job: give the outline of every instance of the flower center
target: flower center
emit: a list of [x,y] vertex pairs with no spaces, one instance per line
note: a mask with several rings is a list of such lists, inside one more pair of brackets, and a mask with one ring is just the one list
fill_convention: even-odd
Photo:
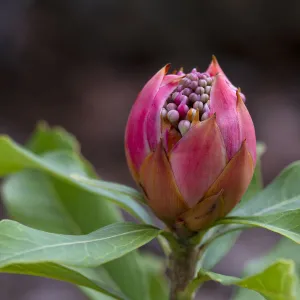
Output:
[[[194,69],[183,78],[175,90],[167,99],[161,111],[162,117],[169,121],[181,134],[182,136],[189,130],[192,121],[198,109],[199,113],[199,117],[201,121],[205,120],[209,117],[210,107],[210,92],[213,79],[208,73],[199,73],[195,67]],[[183,74],[182,72],[178,72],[177,75]]]

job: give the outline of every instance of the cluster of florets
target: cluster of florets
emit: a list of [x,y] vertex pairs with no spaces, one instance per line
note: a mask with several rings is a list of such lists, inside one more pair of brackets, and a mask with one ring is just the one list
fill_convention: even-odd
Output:
[[[162,117],[166,119],[183,135],[188,131],[196,114],[199,113],[199,119],[202,121],[208,119],[210,112],[210,95],[213,79],[208,73],[199,73],[195,67],[193,70],[182,79],[177,87],[171,95],[167,99],[161,112]],[[176,73],[179,75],[184,74],[181,72]]]

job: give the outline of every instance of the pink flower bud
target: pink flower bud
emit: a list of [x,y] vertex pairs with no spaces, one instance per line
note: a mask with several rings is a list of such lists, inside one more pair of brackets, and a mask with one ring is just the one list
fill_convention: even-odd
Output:
[[194,69],[188,74],[181,72],[176,75],[167,75],[168,66],[164,67],[150,79],[140,93],[130,113],[125,134],[125,147],[128,164],[135,181],[142,188],[148,204],[157,216],[172,228],[176,227],[177,222],[183,223],[189,230],[196,231],[203,229],[219,218],[223,217],[230,212],[239,201],[247,189],[252,177],[256,160],[256,142],[254,126],[250,115],[244,103],[245,98],[236,87],[232,85],[218,64],[214,56],[212,62],[206,72],[201,73]]

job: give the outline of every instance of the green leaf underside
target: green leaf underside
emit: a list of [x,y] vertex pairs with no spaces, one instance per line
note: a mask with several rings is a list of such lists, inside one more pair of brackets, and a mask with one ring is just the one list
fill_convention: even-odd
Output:
[[[77,178],[85,177],[84,167],[76,153],[65,151],[57,151],[48,153],[41,157],[34,154],[18,145],[7,137],[3,136],[0,139],[0,176],[4,176],[22,170],[23,168],[40,170],[48,174],[66,182],[79,187],[86,192],[103,197],[118,205],[145,223],[151,223],[151,219],[143,207],[134,200],[138,194],[137,192],[131,193],[133,189],[126,189],[125,195],[120,192],[123,186],[114,184],[119,187],[119,191],[115,192],[109,184],[106,188],[105,182],[99,181],[99,185],[96,186],[88,185]],[[74,160],[79,167],[74,168]]]
[[91,187],[98,188],[102,188],[115,192],[127,195],[138,201],[142,203],[144,203],[144,198],[141,193],[138,192],[134,189],[130,187],[123,185],[111,182],[100,180],[92,179],[82,176],[78,174],[71,174],[71,177],[75,180],[79,182],[81,182]]
[[[40,172],[35,170],[29,170],[20,172],[9,177],[4,184],[3,191],[6,206],[13,218],[31,227],[38,228],[45,231],[67,234],[82,234],[87,233],[110,222],[118,220],[113,207],[108,206],[109,202],[96,200],[94,195],[87,195],[79,189],[65,184],[61,184],[46,174]],[[144,270],[140,271],[136,261],[137,253],[131,253],[107,264],[103,266],[110,272],[111,276],[121,284],[122,289],[129,290],[130,295],[136,294],[136,299],[140,299],[141,291],[146,288],[142,285],[146,277],[143,276]],[[84,292],[95,295],[96,294],[87,289],[83,289]],[[130,286],[135,283],[139,288],[133,290]],[[105,295],[101,295],[101,300]],[[130,273],[130,276],[125,275]]]
[[110,299],[129,299],[120,292],[113,282],[108,282],[108,275],[104,274],[105,270],[99,268],[96,270],[85,268],[79,268],[68,266],[61,265],[49,262],[31,263],[23,262],[25,263],[14,263],[10,264],[0,267],[0,272],[6,273],[21,274],[46,277],[58,280],[62,280],[68,282],[86,287],[110,296]]
[[5,220],[0,222],[0,267],[15,263],[26,263],[51,262],[65,265],[81,267],[96,267],[122,256],[154,239],[159,234],[159,230],[151,226],[131,223],[117,223],[109,225],[89,234],[80,236],[72,235],[64,235],[49,233],[30,228],[14,221]]
[[215,240],[211,243],[209,245],[203,254],[199,261],[197,267],[197,271],[201,268],[208,270],[212,269],[230,250],[232,248],[240,234],[241,233],[237,231],[235,232],[227,233],[227,234],[220,237]]
[[[87,234],[109,224],[122,221],[121,214],[114,204],[107,200],[103,196],[87,191],[78,185],[46,172],[36,170],[32,171],[27,169],[5,179],[2,197],[6,207],[11,215],[16,219],[31,227],[44,230],[51,232],[71,234]],[[74,137],[65,131],[60,130],[56,128],[52,129],[44,126],[38,126],[29,143],[31,151],[40,154],[60,153],[64,150],[74,149],[68,164],[73,164],[77,166],[78,172],[75,174],[81,174],[95,178],[97,177],[91,165],[78,153],[78,144]],[[146,271],[140,268],[137,261],[140,257],[136,251],[134,251],[118,259],[102,265],[120,289],[132,300],[139,300],[142,298],[149,300],[148,295],[148,283],[146,280]],[[83,287],[78,287],[91,299],[96,300],[113,299],[105,293],[101,293],[92,289]],[[37,192],[37,187],[40,183],[39,176],[44,176],[44,183],[49,187],[42,194]],[[31,177],[25,178],[30,172],[34,172],[35,185],[29,185]],[[48,213],[49,207],[54,210],[61,222],[56,222],[57,219]],[[67,167],[63,160],[58,162],[61,166],[62,171],[67,172]],[[13,192],[15,184],[20,184],[20,188]],[[98,275],[98,268],[93,270],[100,279],[102,272]],[[15,177],[22,173],[22,181]],[[44,142],[49,140],[50,135],[52,140],[50,144]],[[42,218],[45,214],[49,218]],[[68,141],[67,146],[64,141]],[[57,158],[62,158],[59,154]],[[43,138],[45,134],[47,138]],[[131,286],[135,286],[134,290]]]
[[264,216],[242,217],[229,217],[221,220],[217,223],[224,224],[240,224],[244,225],[249,226],[261,227],[283,235],[299,244],[300,242],[300,209],[295,209],[297,210],[292,210]]
[[111,297],[106,294],[104,294],[100,293],[95,290],[81,286],[79,286],[79,289],[87,296],[89,300],[113,300],[116,298]]
[[259,215],[272,214],[272,213],[288,209],[292,201],[291,208],[297,207],[298,204],[296,200],[300,200],[300,161],[298,161],[293,163],[286,168],[277,176],[273,182],[266,187],[263,191],[259,193],[249,202],[247,202],[243,205],[238,206],[232,215],[237,216],[250,215]]
[[64,234],[80,234],[84,233],[68,210],[60,196],[60,192],[56,189],[50,176],[37,170],[26,170],[17,173],[5,179],[2,191],[5,204],[10,216],[14,219],[28,226],[45,231]]
[[198,278],[194,280],[193,284],[195,285],[210,280],[216,281],[224,285],[233,285],[255,291],[262,295],[266,300],[296,300],[297,284],[297,279],[294,268],[294,263],[290,260],[279,260],[268,267],[259,273],[241,279],[234,277],[219,274],[203,270],[199,272]]

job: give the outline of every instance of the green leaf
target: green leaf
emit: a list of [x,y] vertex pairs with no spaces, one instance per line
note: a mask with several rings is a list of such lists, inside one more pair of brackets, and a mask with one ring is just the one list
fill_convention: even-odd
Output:
[[94,300],[111,300],[116,299],[102,293],[100,293],[92,289],[84,287],[80,286],[82,287],[79,287],[82,292],[89,298],[87,299]]
[[5,220],[0,222],[0,272],[35,275],[47,277],[66,281],[91,288],[119,299],[127,298],[120,292],[115,287],[111,289],[112,283],[108,284],[107,275],[103,279],[103,274],[104,270],[94,270],[85,267],[96,267],[109,261],[122,256],[146,243],[158,235],[159,230],[151,226],[126,223],[116,223],[100,229],[87,235],[80,236],[62,235],[44,232],[27,227],[14,221]]
[[[228,253],[235,243],[240,234],[241,231],[229,232],[228,231],[232,230],[233,225],[226,226],[223,225],[216,228],[212,228],[208,234],[209,237],[206,236],[206,239],[213,237],[214,236],[219,235],[221,236],[215,239],[206,247],[201,259],[198,263],[198,269],[202,267],[207,270],[211,269]],[[257,162],[254,174],[248,189],[237,208],[245,203],[246,203],[261,191],[263,187],[261,169],[261,156],[265,153],[266,147],[263,143],[259,142],[257,144]],[[228,232],[225,236],[221,234],[225,233]]]
[[67,150],[73,152],[80,153],[80,146],[78,142],[75,137],[64,129],[60,127],[56,127],[50,128],[46,122],[42,121],[37,124],[37,126],[35,131],[32,135],[29,141],[27,142],[26,147],[33,152],[40,155],[50,151],[63,150]]
[[205,250],[197,265],[197,271],[201,268],[208,270],[212,269],[230,250],[232,248],[240,234],[240,230],[235,232],[231,232],[217,238],[210,243]]
[[[51,232],[70,234],[79,234],[88,233],[111,222],[121,220],[117,211],[106,201],[101,201],[92,195],[88,195],[81,190],[73,186],[62,183],[41,172],[33,170],[28,170],[13,175],[4,183],[3,192],[6,206],[13,217],[30,226]],[[144,270],[141,270],[137,264],[137,253],[131,253],[121,258],[106,264],[104,266],[112,277],[124,292],[132,299],[138,300],[140,296],[145,290],[146,279],[144,276]],[[137,288],[133,290],[130,286],[136,282]]]
[[[240,206],[234,211],[232,215],[236,216],[251,215],[261,215],[274,213],[276,211],[286,210],[290,203],[300,196],[300,160],[290,165],[282,171],[278,177],[269,185],[261,192],[257,194],[254,198]],[[293,208],[298,206],[298,204],[294,202],[292,205]]]
[[203,270],[200,271],[198,277],[193,281],[192,285],[196,285],[209,280],[217,281],[223,285],[234,285],[255,291],[259,293],[268,300],[296,300],[297,286],[298,283],[293,261],[289,260],[283,260],[283,259],[274,263],[259,273],[241,279],[235,277],[223,275]]
[[262,268],[272,263],[276,260],[280,258],[282,258],[294,261],[297,272],[300,276],[300,257],[299,252],[300,248],[297,244],[290,240],[286,238],[281,238],[280,240],[274,248],[266,255],[259,259],[250,262],[247,266],[245,270],[246,275],[247,274],[251,274],[258,271]]
[[[6,207],[9,206],[9,211],[18,221],[21,217],[24,223],[35,228],[53,232],[72,234],[87,234],[103,226],[122,220],[121,214],[113,203],[105,200],[105,197],[91,193],[76,184],[75,185],[59,177],[55,174],[43,171],[33,171],[26,169],[20,173],[12,175],[5,179],[4,190],[2,197],[5,201]],[[146,280],[146,272],[137,263],[139,256],[137,252],[132,252],[123,257],[105,264],[104,267],[117,285],[132,300],[148,299],[148,283]],[[68,160],[69,164],[73,164],[77,166],[78,174],[95,177],[95,173],[89,163],[82,158],[79,153],[76,153],[78,143],[75,141],[70,147],[58,142],[48,144],[44,142],[48,140],[41,137],[42,131],[37,128],[38,135],[35,133],[31,139],[31,149],[33,152],[47,154],[56,153],[73,148],[72,160]],[[81,288],[92,299],[103,300],[104,295],[86,288]],[[49,181],[43,183],[49,187],[41,191],[36,190],[39,185],[39,178],[43,176]],[[57,129],[52,129],[46,128],[45,134],[55,137],[54,140],[58,138]],[[70,135],[66,131],[62,139],[71,141]],[[48,209],[53,209],[53,213],[58,215],[59,222],[57,222],[57,216],[48,214]],[[64,161],[60,161],[63,173],[68,171],[64,169]],[[15,177],[22,173],[22,179]],[[35,180],[36,185],[32,184],[31,179]],[[34,177],[28,176],[35,172]],[[18,186],[18,189],[14,189],[14,185]],[[26,216],[21,216],[23,211]],[[46,220],[42,216],[48,216]]]
[[169,299],[168,283],[166,278],[165,271],[165,263],[163,259],[158,257],[151,254],[144,253],[140,260],[140,264],[147,272],[147,278],[150,286],[149,291],[151,300],[165,300]]
[[82,230],[77,223],[69,213],[64,204],[64,200],[60,196],[60,191],[56,189],[52,181],[51,177],[44,173],[34,170],[26,170],[15,174],[6,179],[2,189],[3,200],[7,210],[12,218],[24,224],[41,230],[55,233],[70,234],[81,234]]
[[[65,182],[79,187],[86,192],[103,197],[118,205],[145,223],[150,223],[151,219],[146,211],[132,198],[125,194],[121,194],[119,191],[113,192],[111,188],[105,188],[105,182],[101,187],[99,186],[95,187],[74,179],[74,175],[84,176],[85,175],[84,171],[85,167],[78,156],[74,152],[60,151],[51,152],[42,157],[36,155],[23,148],[15,143],[7,137],[2,136],[0,139],[0,176],[4,176],[21,170],[25,168],[35,169],[43,171],[50,175]],[[73,165],[75,161],[77,165]]]
[[[250,201],[243,204],[228,217],[217,222],[223,224],[239,224],[247,226],[256,226],[265,228],[283,235],[299,243],[299,232],[298,227],[300,224],[296,219],[299,218],[300,200],[300,187],[299,183],[300,179],[300,162],[296,162],[287,167],[269,186],[259,193]],[[226,230],[232,230],[233,226],[229,226]]]
[[222,224],[240,224],[248,226],[261,227],[280,234],[294,241],[299,244],[300,242],[300,208],[295,210],[290,210],[268,215],[259,216],[231,217],[225,218],[218,221],[217,223]]
[[97,188],[110,190],[110,191],[119,193],[122,195],[127,195],[136,200],[137,201],[144,203],[144,199],[143,195],[134,189],[130,187],[124,185],[106,181],[87,178],[78,174],[71,174],[71,177],[79,182],[80,182],[84,183],[92,188]]
[[127,299],[118,289],[111,281],[108,285],[109,278],[107,274],[105,274],[105,270],[98,268],[97,270],[71,267],[72,266],[61,265],[49,262],[41,262],[39,263],[18,263],[10,264],[0,267],[0,272],[4,273],[23,274],[36,276],[40,276],[68,282],[92,289],[99,292],[108,299]]
[[31,263],[46,262],[51,262],[65,265],[81,267],[95,267],[120,257],[140,247],[155,238],[160,232],[160,230],[148,225],[142,225],[131,223],[116,223],[105,227],[86,235],[64,235],[45,232],[30,228],[14,221],[5,220],[0,222],[0,267],[11,264],[33,262]]
[[[26,145],[26,148],[37,154],[45,154],[49,152],[54,152],[58,150],[65,150],[77,153],[80,156],[80,146],[78,142],[75,137],[64,129],[60,127],[56,127],[50,128],[46,122],[42,121],[43,122],[39,122],[35,131]],[[94,180],[84,176],[80,176],[81,172],[75,173],[72,177],[76,180],[81,181],[89,185],[94,186],[102,188],[106,188],[114,192],[120,192],[121,194],[125,194],[141,202],[144,202],[144,199],[141,193],[130,187],[123,185],[105,181],[99,180]],[[86,165],[86,169],[92,168],[86,160],[84,163],[89,165]],[[88,173],[87,171],[88,175],[94,174],[94,171]],[[81,161],[85,158],[81,157]]]
[[[260,258],[250,261],[243,272],[245,276],[249,276],[256,273],[261,272],[261,270],[265,268],[279,259],[284,259],[293,260],[295,264],[295,269],[299,279],[300,271],[300,262],[299,249],[299,245],[286,238],[282,238],[276,246],[266,255]],[[238,289],[238,290],[234,297],[235,300],[249,300],[247,299],[259,300],[264,299],[258,294],[245,289]],[[300,296],[299,290],[296,296]]]

